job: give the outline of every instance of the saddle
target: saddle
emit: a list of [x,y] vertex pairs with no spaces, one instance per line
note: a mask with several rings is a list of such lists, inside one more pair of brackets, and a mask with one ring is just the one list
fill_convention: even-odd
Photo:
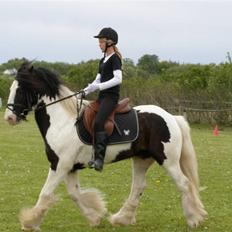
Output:
[[[129,112],[131,109],[131,107],[129,105],[129,98],[125,98],[120,101],[119,101],[117,105],[111,114],[106,121],[104,127],[106,132],[109,137],[113,132],[114,127],[116,127],[117,130],[120,131],[117,127],[117,125],[114,120],[115,116],[115,114],[121,114]],[[94,124],[96,115],[99,110],[100,105],[98,101],[94,101],[85,107],[83,114],[83,122],[86,129],[90,134],[91,135],[93,136],[94,132]]]

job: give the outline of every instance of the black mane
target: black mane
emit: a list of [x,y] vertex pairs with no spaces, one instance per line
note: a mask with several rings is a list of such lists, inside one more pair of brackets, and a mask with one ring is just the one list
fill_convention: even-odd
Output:
[[22,87],[27,89],[30,93],[31,91],[35,92],[41,96],[45,95],[50,97],[51,98],[55,98],[56,95],[59,95],[59,89],[61,82],[59,76],[55,73],[45,68],[41,67],[36,68],[32,66],[31,62],[26,61],[22,64],[18,70],[17,74],[16,79]]
[[40,67],[34,69],[35,76],[41,80],[42,80],[43,84],[43,86],[41,90],[41,94],[42,93],[46,95],[54,98],[57,95],[59,95],[59,89],[61,82],[58,76],[53,72],[45,68]]

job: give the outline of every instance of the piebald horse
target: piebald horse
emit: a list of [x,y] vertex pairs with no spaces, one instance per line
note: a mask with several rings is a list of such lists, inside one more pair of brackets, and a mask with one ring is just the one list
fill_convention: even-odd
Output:
[[[83,105],[81,106],[79,97],[72,97],[68,99],[49,106],[47,105],[74,93],[63,85],[57,76],[52,72],[46,69],[33,67],[32,63],[28,62],[24,62],[19,69],[10,89],[10,94],[8,100],[8,107],[5,113],[5,119],[12,125],[18,124],[22,119],[26,119],[27,113],[33,110],[35,115],[35,119],[44,141],[46,149],[46,154],[50,164],[49,172],[45,183],[42,189],[37,202],[33,208],[23,209],[20,214],[20,220],[23,230],[38,230],[43,217],[48,209],[56,200],[53,192],[62,181],[66,182],[67,190],[71,198],[77,205],[80,209],[83,215],[87,218],[91,225],[97,226],[105,215],[107,211],[104,200],[101,194],[98,190],[90,189],[81,189],[78,179],[78,171],[88,166],[88,162],[92,159],[92,146],[84,144],[79,138],[75,126],[77,116],[77,112],[81,113],[89,101],[83,100]],[[105,158],[105,165],[118,161],[131,158],[133,163],[133,178],[130,195],[124,203],[119,211],[111,216],[109,220],[112,225],[127,225],[136,223],[136,210],[145,187],[145,175],[148,169],[155,161],[165,168],[172,178],[181,194],[183,211],[189,227],[196,227],[203,221],[207,214],[200,199],[199,192],[199,182],[198,177],[197,162],[190,134],[190,129],[188,124],[182,116],[174,116],[157,106],[153,105],[142,105],[134,107],[137,112],[139,124],[139,134],[137,139],[131,143],[108,145]]]

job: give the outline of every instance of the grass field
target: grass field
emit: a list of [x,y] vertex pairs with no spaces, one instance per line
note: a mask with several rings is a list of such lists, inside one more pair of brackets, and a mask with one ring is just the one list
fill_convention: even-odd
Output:
[[[13,127],[6,124],[3,120],[3,111],[0,111],[0,232],[15,232],[20,231],[20,226],[18,220],[18,214],[20,209],[25,206],[32,206],[36,201],[45,180],[48,169],[48,163],[43,148],[44,148],[42,140],[34,122],[33,115],[29,116],[29,122]],[[41,227],[42,231],[51,232],[88,232],[92,231],[99,232],[107,232],[111,231],[122,232],[146,232],[175,232],[192,231],[187,227],[180,204],[180,196],[171,180],[164,170],[156,164],[152,166],[147,175],[147,187],[142,198],[137,213],[137,224],[132,226],[122,227],[112,227],[106,219],[103,220],[100,227],[96,228],[91,228],[86,221],[80,214],[79,210],[69,198],[63,184],[58,188],[56,192],[60,199],[58,203],[50,209]],[[201,192],[202,199],[209,214],[208,218],[203,225],[193,231],[228,232],[232,232],[232,128],[220,128],[219,136],[215,138],[212,134],[212,128],[208,126],[193,125],[192,128],[192,135],[198,159],[201,185],[207,188]],[[105,195],[108,205],[109,212],[115,213],[120,207],[129,194],[131,181],[131,162],[129,160],[106,166],[103,173],[98,173],[93,170],[88,169],[81,171],[80,175],[81,187],[94,187],[100,189]]]

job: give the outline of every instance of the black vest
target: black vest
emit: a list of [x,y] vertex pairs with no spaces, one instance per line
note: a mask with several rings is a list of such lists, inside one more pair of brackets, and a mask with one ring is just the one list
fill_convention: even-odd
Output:
[[[105,82],[113,78],[114,74],[113,75],[113,71],[117,70],[121,70],[121,65],[122,67],[121,60],[115,52],[104,64],[104,58],[101,59],[99,65],[99,72],[101,75],[101,80],[100,78],[101,83],[104,82]],[[118,85],[101,91],[99,93],[99,97],[100,99],[106,97],[115,98],[113,99],[117,100],[119,99],[120,85]]]

